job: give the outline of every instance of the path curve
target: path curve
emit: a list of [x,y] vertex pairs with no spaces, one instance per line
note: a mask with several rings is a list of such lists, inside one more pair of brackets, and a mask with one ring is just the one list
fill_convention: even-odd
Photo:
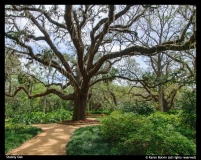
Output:
[[96,124],[76,125],[67,125],[61,124],[54,123],[50,124],[37,124],[31,125],[37,127],[42,128],[43,131],[31,139],[22,144],[21,146],[17,148],[12,150],[5,155],[66,155],[66,145],[67,143],[70,139],[70,137],[75,130],[81,127],[89,126],[94,125],[98,125]]

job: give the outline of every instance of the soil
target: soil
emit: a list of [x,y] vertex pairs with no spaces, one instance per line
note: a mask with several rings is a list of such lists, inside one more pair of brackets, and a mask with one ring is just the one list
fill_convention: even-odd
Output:
[[21,146],[7,153],[6,155],[66,155],[66,146],[73,132],[77,129],[81,127],[83,127],[91,125],[99,125],[98,121],[92,118],[89,118],[85,121],[79,121],[75,122],[68,120],[70,121],[62,121],[62,123],[42,124],[33,124],[32,126],[38,127],[42,129],[42,132],[37,135],[31,139],[22,144]]
[[92,118],[89,118],[85,120],[74,121],[70,120],[66,120],[61,122],[58,122],[58,124],[65,124],[70,125],[68,124],[77,125],[81,125],[85,124],[83,125],[88,124],[92,124],[99,123],[99,121]]

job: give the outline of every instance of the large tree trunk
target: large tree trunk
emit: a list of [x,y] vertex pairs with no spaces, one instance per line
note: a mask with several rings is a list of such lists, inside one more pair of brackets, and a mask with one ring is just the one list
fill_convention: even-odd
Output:
[[87,94],[75,93],[74,102],[74,110],[72,119],[73,121],[86,120],[86,114],[87,110],[86,112],[87,106]]

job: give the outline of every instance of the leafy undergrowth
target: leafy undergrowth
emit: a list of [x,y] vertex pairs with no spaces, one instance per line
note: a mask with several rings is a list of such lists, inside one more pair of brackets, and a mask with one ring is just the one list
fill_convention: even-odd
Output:
[[50,112],[45,114],[42,112],[33,112],[29,113],[17,114],[10,120],[14,123],[34,124],[39,123],[45,124],[48,123],[52,123],[59,122],[63,120],[70,119],[72,118],[72,112],[68,111],[64,109],[59,109],[56,111]]
[[102,125],[85,127],[77,129],[72,135],[70,140],[67,145],[66,149],[67,155],[196,155],[196,145],[195,140],[196,130],[191,129],[181,125],[181,117],[178,115],[169,115],[165,113],[157,112],[148,116],[142,116],[138,114],[128,113],[123,113],[120,111],[114,111],[111,115],[102,119],[101,122]]
[[111,144],[103,140],[99,134],[100,126],[86,126],[88,127],[83,127],[76,130],[75,131],[71,137],[71,139],[68,143],[66,147],[66,154],[69,155],[107,155],[110,153],[107,151],[111,149]]
[[13,123],[9,122],[5,122],[5,154],[6,154],[13,149],[17,148],[18,147],[26,141],[30,139],[42,131],[40,128],[35,127],[31,126],[26,126],[28,125],[18,123],[18,124]]

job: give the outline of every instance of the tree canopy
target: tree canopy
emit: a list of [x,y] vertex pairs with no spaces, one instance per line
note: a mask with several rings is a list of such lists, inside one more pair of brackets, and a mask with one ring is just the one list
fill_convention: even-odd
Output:
[[[116,78],[128,78],[115,74],[113,66],[126,57],[141,55],[151,57],[166,52],[167,55],[172,56],[168,51],[188,51],[196,48],[196,6],[182,5],[88,5],[5,5],[5,53],[10,52],[19,57],[19,59],[27,58],[28,62],[26,63],[27,69],[21,70],[35,80],[34,83],[41,83],[47,88],[45,92],[35,94],[31,94],[25,85],[18,86],[12,93],[5,91],[5,95],[12,97],[16,95],[20,90],[24,91],[30,99],[47,95],[52,93],[58,95],[61,99],[74,101],[74,109],[73,120],[86,119],[86,105],[89,99],[88,93],[90,87],[99,82]],[[52,82],[43,83],[42,79],[29,70],[30,66],[44,66],[44,70],[51,67]],[[63,92],[69,87],[73,88],[73,92]],[[163,22],[151,18],[155,15],[158,16]],[[51,87],[51,85],[56,85],[60,86],[61,90]],[[157,30],[159,23],[162,29],[153,33],[154,29]],[[64,77],[61,81],[52,77]],[[160,35],[159,41],[153,38]],[[152,23],[155,25],[147,25]]]

